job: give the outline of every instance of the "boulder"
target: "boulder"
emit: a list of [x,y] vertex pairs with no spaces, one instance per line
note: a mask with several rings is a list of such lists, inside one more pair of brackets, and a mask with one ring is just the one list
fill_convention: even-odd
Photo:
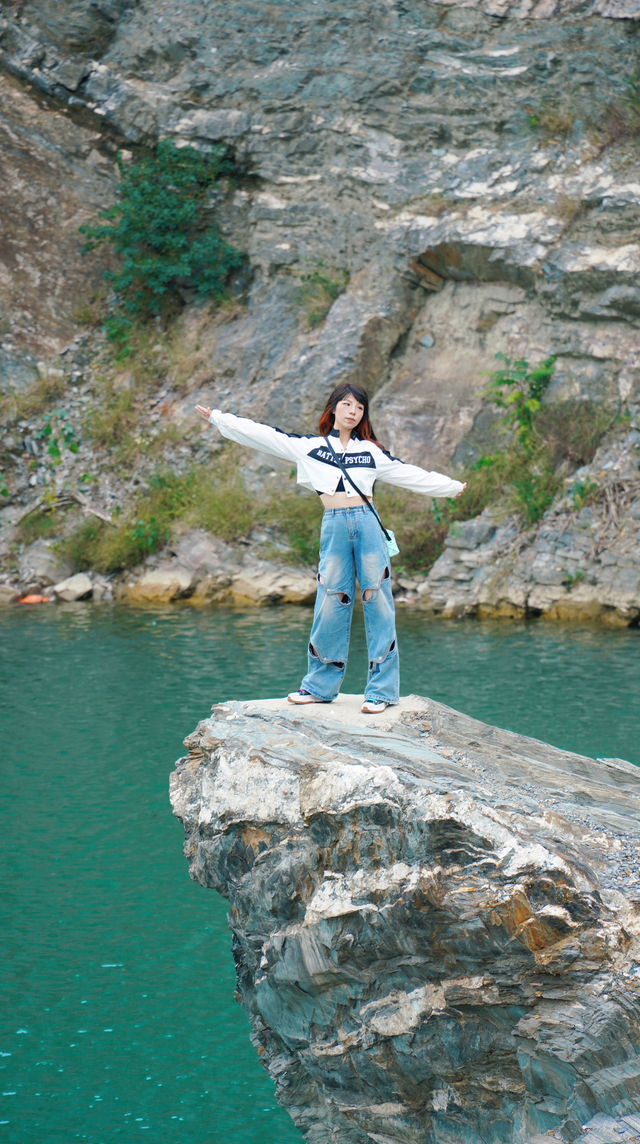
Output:
[[235,575],[231,582],[231,594],[234,602],[240,604],[250,603],[260,605],[282,603],[310,604],[315,600],[316,590],[316,580],[313,571],[272,565],[265,562],[255,562],[252,566]]
[[192,570],[176,561],[169,561],[156,568],[144,572],[139,579],[127,581],[119,585],[117,595],[123,601],[134,604],[149,603],[163,604],[188,597],[192,594],[194,579]]
[[59,600],[69,602],[88,599],[93,595],[93,584],[91,578],[85,573],[78,573],[54,585],[52,589],[52,594]]
[[413,695],[376,717],[361,715],[359,698],[342,694],[333,704],[296,708],[281,700],[220,704],[185,742],[189,752],[170,777],[173,810],[184,826],[191,878],[228,899],[239,997],[250,1019],[252,1041],[276,1085],[277,1095],[309,1144],[475,1144],[600,1144],[638,1140],[640,1121],[640,769],[622,760],[585,758],[480,722],[431,700]]

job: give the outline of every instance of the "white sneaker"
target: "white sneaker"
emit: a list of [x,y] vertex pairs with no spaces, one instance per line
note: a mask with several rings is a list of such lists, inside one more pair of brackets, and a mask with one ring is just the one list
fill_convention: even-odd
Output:
[[304,704],[328,702],[314,696],[306,690],[301,688],[297,691],[289,694],[287,698],[289,702],[300,705]]
[[373,701],[365,699],[361,708],[361,712],[367,714],[375,714],[382,713],[388,705],[385,701]]

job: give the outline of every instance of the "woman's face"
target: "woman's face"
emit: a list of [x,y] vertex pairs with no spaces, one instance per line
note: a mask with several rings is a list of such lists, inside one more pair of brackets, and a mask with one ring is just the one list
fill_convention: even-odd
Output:
[[365,410],[364,405],[358,401],[352,394],[348,394],[337,403],[334,413],[334,426],[339,432],[346,429],[349,433],[359,425],[363,417]]

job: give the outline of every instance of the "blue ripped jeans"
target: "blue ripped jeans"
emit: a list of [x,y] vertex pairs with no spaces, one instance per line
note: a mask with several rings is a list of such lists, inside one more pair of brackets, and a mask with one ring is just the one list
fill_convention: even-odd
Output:
[[376,518],[366,506],[325,510],[322,521],[317,593],[308,653],[308,671],[300,686],[319,699],[331,702],[338,694],[346,668],[357,578],[363,598],[363,608],[369,663],[365,700],[397,703],[399,696],[399,663],[388,555],[384,538]]

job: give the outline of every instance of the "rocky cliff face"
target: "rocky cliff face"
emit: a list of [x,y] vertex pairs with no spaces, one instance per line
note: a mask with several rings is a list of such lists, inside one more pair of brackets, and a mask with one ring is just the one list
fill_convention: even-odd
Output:
[[[223,228],[247,254],[247,307],[208,332],[209,373],[192,396],[304,430],[331,386],[343,377],[362,382],[374,393],[375,426],[393,451],[429,467],[445,467],[478,454],[484,433],[483,391],[497,352],[534,361],[554,353],[557,359],[550,400],[583,396],[638,415],[640,399],[639,181],[637,151],[639,5],[633,0],[390,0],[386,3],[298,0],[276,4],[143,0],[24,0],[5,6],[0,24],[0,60],[5,126],[0,142],[7,181],[0,263],[4,371],[12,385],[31,375],[36,361],[64,345],[77,325],[77,306],[98,271],[79,258],[75,228],[114,196],[114,150],[149,144],[164,136],[199,145],[227,143],[242,175],[222,214]],[[300,319],[300,281],[317,272],[349,282],[321,327],[309,330]],[[181,395],[168,393],[164,404],[179,416]]]
[[637,769],[619,760],[592,761],[477,722],[430,700],[411,697],[372,723],[346,695],[330,706],[295,711],[278,700],[220,705],[186,741],[189,751],[172,776],[172,808],[185,825],[185,850],[192,878],[228,898],[239,996],[250,1017],[254,1044],[276,1084],[278,1098],[311,1144],[396,1144],[573,1141],[589,1144],[640,1139],[640,827],[640,777]]

